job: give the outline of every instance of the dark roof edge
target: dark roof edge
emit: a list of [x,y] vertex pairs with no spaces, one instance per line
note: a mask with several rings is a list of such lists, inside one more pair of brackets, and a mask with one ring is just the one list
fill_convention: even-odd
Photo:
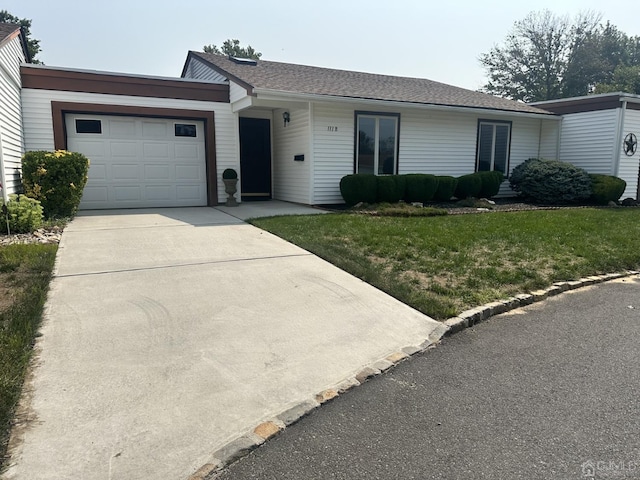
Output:
[[231,74],[225,70],[218,66],[210,62],[205,58],[198,54],[201,52],[189,51],[183,70],[181,74],[181,78],[185,74],[188,63],[194,56],[200,61],[218,73],[226,77],[230,80],[246,89],[248,95],[253,95],[254,86],[241,79],[236,76]]
[[584,112],[608,110],[621,107],[621,102],[628,100],[634,103],[640,103],[640,95],[632,94],[621,92],[613,92],[609,93],[574,97],[529,103],[529,105],[545,109],[558,114],[583,113]]
[[29,53],[27,44],[26,40],[26,36],[24,32],[24,28],[16,24],[16,29],[10,34],[3,39],[0,40],[0,48],[4,47],[7,44],[18,36],[20,37],[20,41],[23,52],[27,63],[31,63],[32,60]]

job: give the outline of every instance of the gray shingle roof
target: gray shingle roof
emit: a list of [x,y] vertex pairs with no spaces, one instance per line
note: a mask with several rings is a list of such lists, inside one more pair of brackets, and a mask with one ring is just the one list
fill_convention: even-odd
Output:
[[193,55],[207,63],[214,69],[240,83],[255,88],[302,94],[328,95],[349,98],[394,101],[419,104],[479,108],[515,112],[553,115],[550,112],[522,103],[425,79],[382,75],[260,60],[255,65],[239,64],[230,60],[226,56],[197,52],[189,52]]
[[4,40],[10,35],[20,28],[20,26],[15,24],[5,23],[0,23],[0,43]]

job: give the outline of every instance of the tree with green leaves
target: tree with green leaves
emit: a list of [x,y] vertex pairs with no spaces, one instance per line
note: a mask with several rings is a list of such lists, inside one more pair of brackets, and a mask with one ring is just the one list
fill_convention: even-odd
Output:
[[202,50],[206,53],[211,53],[221,55],[227,55],[239,58],[259,59],[262,55],[262,53],[256,51],[249,45],[246,47],[241,47],[238,39],[228,39],[223,44],[221,48],[219,48],[215,45],[205,45]]
[[534,12],[516,23],[502,45],[494,46],[488,53],[481,55],[480,61],[487,71],[488,83],[481,89],[487,93],[527,102],[547,100],[620,90],[632,93],[639,93],[636,75],[640,64],[640,38],[628,36],[609,23],[602,25],[600,16],[592,12],[584,12],[573,18],[555,15],[548,11]]
[[22,26],[25,37],[28,52],[33,64],[40,64],[41,62],[35,58],[41,50],[39,45],[40,41],[33,38],[32,39],[30,30],[32,21],[26,18],[21,19],[11,14],[5,10],[0,10],[0,22],[14,24]]

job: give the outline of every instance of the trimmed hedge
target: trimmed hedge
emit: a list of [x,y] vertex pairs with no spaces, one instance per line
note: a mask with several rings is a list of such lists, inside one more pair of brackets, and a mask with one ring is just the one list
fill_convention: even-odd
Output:
[[530,158],[522,164],[517,166],[513,171],[510,178],[511,188],[525,197],[537,203],[548,204],[579,203],[591,197],[591,179],[586,171],[569,163],[553,160]]
[[617,202],[625,191],[627,183],[624,180],[614,176],[599,174],[589,174],[591,181],[591,185],[592,191],[591,200],[596,203],[602,205],[606,205],[610,202]]
[[439,182],[436,176],[429,174],[408,174],[403,176],[406,180],[405,200],[408,202],[417,202],[426,203],[433,199],[438,189]]
[[481,172],[477,172],[477,174],[481,179],[481,188],[478,197],[483,198],[489,198],[493,197],[498,194],[501,185],[504,180],[504,176],[502,172],[498,171],[483,171]]
[[454,177],[450,176],[436,176],[438,181],[438,185],[433,199],[437,201],[449,201],[454,195],[457,187],[458,179]]
[[89,160],[80,153],[59,150],[54,152],[42,151],[33,151],[25,153],[22,160],[22,168],[23,184],[26,195],[40,201],[46,218],[59,217],[72,217],[77,211],[88,176]]
[[393,175],[386,175],[382,176],[377,176],[377,193],[376,202],[398,203],[397,202],[404,197],[404,191],[401,191],[400,184]]
[[7,234],[7,218],[10,233],[29,233],[34,231],[42,226],[43,218],[43,210],[40,202],[24,195],[11,194],[6,205],[7,216],[0,210],[0,233]]
[[375,175],[371,174],[352,174],[344,177],[340,180],[340,191],[346,204],[350,205],[354,205],[360,202],[369,203],[375,203],[377,198],[377,179]]
[[455,192],[454,194],[456,198],[461,199],[472,197],[478,197],[479,194],[482,188],[482,178],[477,172],[475,173],[469,174],[458,177],[457,181],[458,180]]

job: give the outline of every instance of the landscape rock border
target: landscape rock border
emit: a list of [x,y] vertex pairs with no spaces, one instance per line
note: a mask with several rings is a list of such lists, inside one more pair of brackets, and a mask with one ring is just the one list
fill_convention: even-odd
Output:
[[550,287],[515,296],[505,300],[493,302],[463,312],[457,316],[444,321],[441,328],[436,328],[422,344],[407,346],[365,367],[354,376],[343,381],[286,410],[278,415],[261,423],[251,430],[227,444],[213,453],[207,463],[186,479],[189,480],[213,480],[227,467],[283,431],[288,426],[297,422],[319,407],[351,389],[388,370],[413,356],[435,347],[443,337],[454,334],[488,319],[493,316],[530,305],[571,290],[632,276],[639,275],[640,271],[630,271],[592,276],[575,281],[556,282]]

